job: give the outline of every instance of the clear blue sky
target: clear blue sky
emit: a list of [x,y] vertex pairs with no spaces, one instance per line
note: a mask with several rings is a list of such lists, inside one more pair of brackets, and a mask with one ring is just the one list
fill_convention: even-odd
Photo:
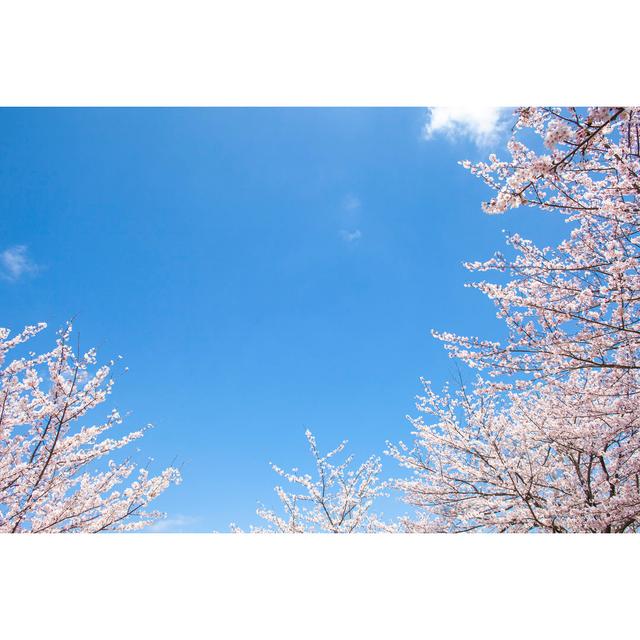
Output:
[[[479,159],[504,144],[500,135],[490,148],[478,147],[470,137],[422,136],[427,112],[414,109],[4,109],[0,111],[0,251],[12,250],[20,265],[0,279],[0,325],[16,329],[27,323],[48,322],[47,341],[52,343],[55,329],[73,316],[84,346],[96,345],[103,359],[122,353],[130,372],[118,377],[112,401],[121,411],[133,411],[122,429],[152,422],[157,426],[141,442],[141,461],[152,455],[158,469],[176,459],[183,464],[184,482],[157,500],[157,507],[168,513],[167,530],[205,531],[255,523],[256,501],[276,506],[272,489],[277,480],[267,463],[304,467],[308,457],[303,430],[310,427],[324,450],[347,438],[358,460],[384,449],[385,440],[410,439],[405,414],[412,413],[421,375],[441,384],[454,370],[441,345],[429,336],[431,327],[498,338],[502,333],[491,305],[479,293],[462,287],[469,278],[461,261],[485,258],[503,247],[502,228],[544,238],[551,228],[541,215],[524,210],[496,218],[482,214],[479,203],[490,195],[486,187],[456,164],[460,158]],[[399,473],[392,460],[384,460],[386,473]]]

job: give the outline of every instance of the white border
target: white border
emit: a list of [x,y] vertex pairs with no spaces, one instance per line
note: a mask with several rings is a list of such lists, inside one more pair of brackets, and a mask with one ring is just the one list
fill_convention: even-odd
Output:
[[392,105],[407,106],[446,105],[593,104],[604,96],[611,103],[633,104],[639,100],[636,77],[637,44],[634,29],[639,14],[632,1],[621,0],[613,6],[547,0],[525,3],[502,0],[428,2],[424,0],[325,0],[318,2],[295,0],[174,1],[158,0],[25,0],[3,4],[0,16],[0,103],[7,105],[261,105]]
[[637,595],[635,585],[640,565],[636,536],[536,535],[359,535],[355,536],[307,535],[160,534],[156,535],[127,535],[7,536],[2,541],[4,564],[0,589],[3,637],[60,637],[84,639],[172,638],[347,639],[458,638],[504,640],[535,638],[620,638],[636,630]]

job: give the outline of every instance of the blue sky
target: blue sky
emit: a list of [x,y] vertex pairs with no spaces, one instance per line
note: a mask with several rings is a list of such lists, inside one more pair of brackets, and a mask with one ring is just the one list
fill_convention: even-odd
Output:
[[[478,293],[462,286],[470,278],[460,263],[483,258],[504,247],[502,229],[521,232],[539,241],[556,233],[558,223],[524,208],[506,216],[486,216],[479,207],[490,191],[456,163],[461,159],[477,160],[503,148],[506,132],[498,127],[491,110],[441,111],[430,120],[422,109],[108,109],[1,109],[0,114],[0,325],[14,329],[44,320],[50,327],[40,344],[52,343],[55,330],[73,316],[84,346],[96,346],[104,360],[121,353],[130,371],[118,377],[112,401],[121,411],[132,411],[124,426],[156,425],[141,442],[141,461],[152,456],[158,469],[176,460],[183,464],[184,483],[167,491],[155,505],[169,515],[164,530],[205,531],[255,523],[256,501],[275,506],[276,477],[267,463],[304,467],[308,459],[304,431],[310,427],[325,450],[347,437],[358,460],[382,451],[386,440],[409,439],[408,413],[413,413],[420,375],[441,384],[456,371],[440,344],[429,336],[432,328],[499,338],[502,332],[491,304]],[[386,474],[401,472],[391,460],[384,460]]]

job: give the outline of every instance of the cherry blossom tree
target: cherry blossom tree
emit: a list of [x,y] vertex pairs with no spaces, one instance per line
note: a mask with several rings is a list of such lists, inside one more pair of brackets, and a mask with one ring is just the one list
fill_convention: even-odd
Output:
[[[300,473],[297,468],[288,473],[276,465],[271,465],[274,471],[289,483],[299,487],[298,492],[287,492],[281,485],[274,488],[281,502],[281,513],[261,507],[256,513],[269,524],[265,527],[252,527],[251,531],[257,533],[305,533],[309,532],[344,533],[374,532],[387,529],[370,510],[374,500],[385,492],[386,483],[380,481],[381,461],[376,457],[371,457],[355,469],[350,468],[354,457],[350,455],[334,465],[333,459],[344,451],[347,441],[343,441],[339,446],[325,455],[321,455],[314,436],[307,430],[305,434],[315,463],[316,477]],[[239,528],[232,524],[233,531],[242,532]]]
[[509,256],[497,252],[491,260],[466,264],[470,271],[508,273],[507,283],[480,281],[471,285],[493,300],[509,334],[504,342],[435,332],[452,354],[480,373],[474,386],[436,395],[427,382],[418,406],[423,416],[412,420],[416,438],[414,445],[391,445],[389,452],[414,473],[396,485],[419,514],[403,524],[412,531],[471,531],[628,532],[640,528],[640,207],[640,108],[579,109],[522,108],[517,111],[517,121],[508,148],[511,158],[505,162],[492,155],[487,163],[461,163],[497,192],[483,207],[493,215],[523,205],[564,217],[570,228],[567,238],[556,247],[541,247],[517,234],[508,237]]
[[136,466],[129,460],[118,462],[111,459],[101,466],[100,461],[143,436],[143,429],[118,438],[105,437],[106,433],[123,421],[117,411],[113,410],[103,422],[96,424],[80,424],[86,414],[106,400],[114,383],[109,377],[114,362],[97,367],[95,349],[79,355],[70,346],[71,326],[59,334],[55,348],[40,355],[31,352],[9,360],[10,353],[31,339],[47,325],[28,326],[12,338],[8,329],[0,329],[0,532],[20,533],[129,531],[145,527],[163,514],[146,511],[148,504],[170,485],[180,481],[179,471],[169,467],[153,478],[146,468],[139,469],[134,480],[124,489],[117,488],[135,472]]

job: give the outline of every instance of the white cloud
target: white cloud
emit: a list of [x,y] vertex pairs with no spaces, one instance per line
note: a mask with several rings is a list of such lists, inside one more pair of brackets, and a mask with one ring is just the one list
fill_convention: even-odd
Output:
[[5,249],[0,255],[0,277],[6,280],[14,282],[20,279],[22,276],[34,274],[38,271],[37,265],[32,261],[28,255],[27,247],[24,245],[18,245]]
[[424,138],[430,139],[441,132],[451,138],[466,137],[472,140],[477,146],[482,147],[495,143],[505,128],[506,124],[505,116],[508,111],[503,108],[493,107],[436,107],[428,109],[428,120],[424,129]]
[[340,234],[343,240],[349,243],[356,242],[362,238],[362,234],[360,230],[356,229],[357,230],[351,231],[341,230]]
[[359,198],[351,194],[349,194],[343,199],[342,206],[345,211],[353,211],[357,210],[361,208],[361,202]]

